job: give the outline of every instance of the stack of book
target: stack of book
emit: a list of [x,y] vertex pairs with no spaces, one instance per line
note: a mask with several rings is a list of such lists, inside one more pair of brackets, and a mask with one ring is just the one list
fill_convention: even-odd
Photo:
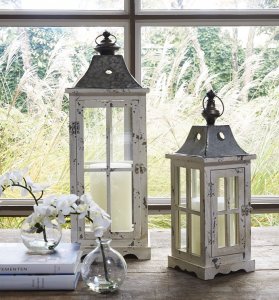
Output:
[[55,249],[55,253],[41,255],[30,253],[22,243],[0,243],[0,290],[73,290],[76,288],[80,273],[79,272],[82,252],[79,245],[75,243],[60,243]]

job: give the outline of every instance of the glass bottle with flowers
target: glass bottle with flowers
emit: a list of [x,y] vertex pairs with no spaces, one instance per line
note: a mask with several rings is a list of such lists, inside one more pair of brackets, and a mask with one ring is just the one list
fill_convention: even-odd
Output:
[[21,191],[21,195],[25,196],[29,194],[35,203],[33,207],[34,212],[26,218],[21,227],[21,237],[24,244],[30,251],[43,254],[52,252],[59,243],[62,235],[61,227],[57,219],[57,211],[55,207],[47,206],[40,203],[44,193],[44,189],[48,186],[41,185],[33,182],[27,174],[27,170],[20,171],[16,170],[14,171],[10,171],[0,176],[0,196],[4,196],[4,193],[7,188],[11,188],[13,190],[18,187]]
[[90,196],[86,195],[81,196],[77,211],[80,215],[78,216],[83,218],[83,214],[92,224],[92,230],[96,238],[97,247],[85,257],[81,269],[81,274],[84,281],[91,290],[98,293],[107,293],[116,291],[124,281],[127,273],[127,265],[122,255],[110,246],[111,239],[102,239],[103,234],[107,230],[111,223],[110,216],[93,201]]

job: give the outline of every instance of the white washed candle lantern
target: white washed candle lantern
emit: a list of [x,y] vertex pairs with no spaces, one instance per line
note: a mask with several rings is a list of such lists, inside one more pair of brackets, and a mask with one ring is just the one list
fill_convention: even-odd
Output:
[[[148,244],[147,205],[147,183],[146,118],[146,94],[149,89],[142,88],[130,74],[121,55],[114,54],[119,48],[116,43],[116,37],[105,31],[103,35],[96,38],[97,45],[95,49],[101,55],[94,55],[88,70],[78,82],[75,87],[65,90],[69,93],[70,109],[70,158],[71,180],[71,192],[80,195],[88,192],[98,204],[111,215],[112,221],[111,227],[107,237],[112,238],[112,246],[124,255],[132,254],[141,259],[150,259],[150,248]],[[91,250],[94,242],[93,234],[90,230],[90,226],[74,217],[72,221],[72,241],[80,242],[85,251]],[[99,43],[100,37],[104,37]]]
[[[250,214],[251,210],[250,201],[251,196],[250,187],[250,161],[257,156],[248,154],[240,148],[234,138],[229,125],[214,126],[215,119],[222,114],[215,108],[214,93],[210,90],[204,99],[203,103],[204,108],[203,115],[207,122],[207,126],[193,126],[183,146],[175,153],[166,155],[171,161],[171,202],[172,224],[172,243],[171,254],[168,259],[168,267],[178,267],[183,270],[196,273],[199,278],[206,280],[214,278],[217,273],[227,274],[232,271],[243,269],[247,272],[254,271],[255,263],[251,258]],[[207,104],[204,103],[207,98]]]

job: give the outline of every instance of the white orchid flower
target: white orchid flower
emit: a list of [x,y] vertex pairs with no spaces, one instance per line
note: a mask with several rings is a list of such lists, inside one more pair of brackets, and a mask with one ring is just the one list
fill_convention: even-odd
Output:
[[62,212],[60,211],[59,210],[57,220],[59,224],[65,224],[66,220]]
[[12,183],[10,180],[9,175],[10,174],[7,173],[3,174],[0,178],[0,185],[4,187],[7,187],[11,185]]
[[29,176],[25,176],[27,177],[24,177],[26,181],[27,187],[31,188],[32,192],[35,193],[44,191],[47,187],[48,187],[50,186],[46,184],[42,184],[34,183],[30,177]]
[[92,224],[92,229],[95,236],[96,237],[102,237],[105,231],[107,231],[107,230],[111,224],[111,219],[106,216],[103,215],[99,212],[93,212],[95,213],[91,214],[91,218],[92,218],[94,222]]
[[38,214],[39,215],[49,217],[55,218],[58,213],[57,210],[57,208],[52,206],[41,204],[37,205],[34,205],[34,212]]
[[31,224],[31,226],[33,226],[38,223],[41,224],[42,224],[43,218],[45,218],[41,215],[35,212],[33,212],[29,217],[28,215],[27,222]]
[[78,218],[81,219],[85,217],[87,215],[88,211],[88,204],[86,203],[81,203],[75,207],[75,212],[79,214]]
[[50,228],[52,228],[53,225],[51,221],[53,219],[49,219],[51,218],[45,216],[43,219],[42,224],[47,227]]
[[69,215],[69,214],[74,212],[73,206],[77,200],[78,198],[78,196],[74,194],[69,194],[71,195],[63,195],[58,198],[57,201],[56,205],[58,210],[62,212],[64,216]]
[[43,204],[46,205],[53,206],[57,206],[58,197],[54,195],[50,195],[52,196],[49,196],[43,199]]
[[23,172],[19,170],[15,170],[11,172],[10,171],[9,176],[10,180],[14,182],[15,183],[21,183],[23,179],[24,174],[23,173]]

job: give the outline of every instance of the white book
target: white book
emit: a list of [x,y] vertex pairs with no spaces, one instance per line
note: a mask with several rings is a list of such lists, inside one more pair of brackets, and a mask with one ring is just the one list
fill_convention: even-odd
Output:
[[0,290],[11,290],[9,291],[18,290],[72,290],[76,289],[76,288],[80,273],[74,274],[63,274],[53,275],[49,274],[39,275],[0,275]]
[[50,254],[36,254],[31,252],[21,243],[0,243],[0,274],[73,274],[77,272],[80,261],[81,260],[82,252],[78,243],[61,243],[55,248],[55,252]]

